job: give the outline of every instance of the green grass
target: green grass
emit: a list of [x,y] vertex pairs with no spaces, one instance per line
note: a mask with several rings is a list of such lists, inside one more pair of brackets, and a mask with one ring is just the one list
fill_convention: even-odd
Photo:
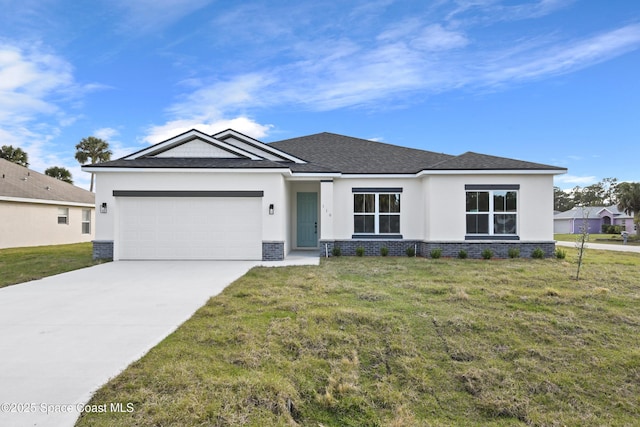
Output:
[[[588,234],[588,241],[592,243],[598,243],[619,245],[623,245],[623,238],[618,234]],[[575,242],[581,236],[578,234],[555,234],[554,239],[558,241]],[[640,245],[640,241],[636,240],[635,236],[630,236],[628,240],[627,245],[631,245],[636,246]]]
[[18,248],[0,249],[0,288],[14,284],[20,283],[86,267],[100,263],[92,260],[92,244],[88,242],[75,244]]
[[574,281],[576,251],[569,247],[567,259],[458,260],[452,259],[341,257],[322,261],[320,267],[255,268],[211,300],[174,333],[98,391],[90,404],[132,403],[132,413],[82,414],[78,426],[452,426],[489,426],[636,425],[640,415],[640,255],[587,250],[581,281]]

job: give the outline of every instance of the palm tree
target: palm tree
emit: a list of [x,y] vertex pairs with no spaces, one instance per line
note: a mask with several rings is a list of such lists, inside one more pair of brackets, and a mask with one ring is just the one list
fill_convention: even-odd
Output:
[[640,183],[636,182],[628,183],[630,182],[625,182],[618,184],[616,191],[618,200],[618,209],[625,212],[628,215],[634,215],[634,222],[636,225],[637,235],[640,235]]
[[[108,143],[102,139],[91,136],[90,137],[84,138],[76,146],[76,152],[75,157],[79,162],[81,164],[85,165],[89,159],[91,164],[109,161],[112,153],[109,149]],[[93,191],[94,179],[94,174],[91,173],[90,191]]]
[[22,166],[27,167],[29,165],[28,161],[28,157],[27,153],[20,148],[15,148],[12,146],[3,145],[0,149],[0,158],[2,158]]
[[58,179],[69,184],[73,184],[72,176],[70,171],[63,167],[59,167],[55,166],[49,168],[45,170],[45,175]]

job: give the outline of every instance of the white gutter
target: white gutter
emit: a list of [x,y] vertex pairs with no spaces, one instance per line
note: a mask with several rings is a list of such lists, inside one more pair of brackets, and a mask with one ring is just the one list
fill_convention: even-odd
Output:
[[174,173],[183,173],[187,172],[192,173],[210,173],[214,172],[219,173],[247,172],[258,173],[271,173],[284,171],[289,169],[281,168],[137,168],[115,167],[103,167],[83,166],[81,169],[86,172],[97,173],[114,173],[119,172],[136,173],[151,172]]
[[50,200],[43,199],[23,198],[4,196],[0,196],[0,201],[4,201],[20,203],[42,204],[51,205],[62,205],[67,206],[80,207],[95,208],[95,203],[93,204],[66,201]]

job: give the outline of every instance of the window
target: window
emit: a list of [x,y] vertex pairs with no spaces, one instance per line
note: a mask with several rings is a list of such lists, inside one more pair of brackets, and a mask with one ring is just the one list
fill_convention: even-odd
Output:
[[91,210],[89,209],[83,209],[82,212],[82,234],[91,234]]
[[58,208],[58,212],[57,221],[58,224],[68,224],[69,222],[69,209],[67,208]]
[[517,202],[518,192],[514,189],[496,189],[480,190],[476,191],[467,189],[466,194],[466,233],[469,235],[496,235],[513,236],[517,235]]
[[400,193],[354,193],[354,234],[400,234]]

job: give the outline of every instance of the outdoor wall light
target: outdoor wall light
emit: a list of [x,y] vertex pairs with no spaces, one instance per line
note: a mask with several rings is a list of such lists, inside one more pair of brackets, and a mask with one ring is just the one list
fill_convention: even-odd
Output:
[[269,215],[273,215],[274,213],[274,204],[270,204],[269,207]]
[[100,213],[107,213],[107,203],[105,202],[103,202],[100,207]]

